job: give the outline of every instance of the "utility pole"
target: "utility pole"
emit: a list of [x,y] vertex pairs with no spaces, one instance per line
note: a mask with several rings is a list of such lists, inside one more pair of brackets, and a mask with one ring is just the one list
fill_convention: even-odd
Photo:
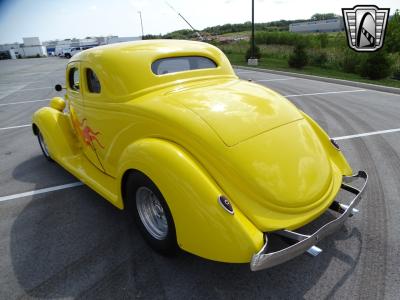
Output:
[[138,11],[139,16],[140,15],[141,29],[142,33],[142,37],[141,37],[143,41],[144,32],[143,27],[142,16],[141,11]]
[[255,56],[255,40],[254,33],[255,29],[254,18],[254,0],[252,0],[252,25],[251,40],[250,57],[248,60],[248,65],[258,65],[258,60]]

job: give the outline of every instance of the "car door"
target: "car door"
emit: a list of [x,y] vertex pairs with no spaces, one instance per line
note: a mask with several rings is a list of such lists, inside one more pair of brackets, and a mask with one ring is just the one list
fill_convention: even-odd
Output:
[[66,97],[68,101],[70,114],[73,127],[83,152],[89,161],[102,171],[104,170],[98,158],[97,149],[98,146],[95,142],[97,133],[93,131],[88,123],[85,115],[83,94],[82,93],[82,76],[79,62],[70,62],[67,67],[67,92]]
[[133,124],[132,116],[128,114],[123,110],[117,108],[121,106],[111,100],[102,77],[101,69],[97,69],[97,66],[82,62],[82,66],[83,82],[82,86],[85,103],[85,114],[88,126],[92,129],[93,143],[96,148],[98,158],[104,169],[105,173],[111,176],[115,176],[116,172],[116,168],[118,164],[120,151],[118,140],[120,133]]

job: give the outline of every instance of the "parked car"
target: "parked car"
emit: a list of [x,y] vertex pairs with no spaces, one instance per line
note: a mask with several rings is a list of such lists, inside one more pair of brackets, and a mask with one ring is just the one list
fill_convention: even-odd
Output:
[[[261,85],[238,78],[225,55],[216,47],[203,42],[164,40],[151,40],[97,47],[74,55],[67,65],[65,100],[60,97],[52,98],[49,107],[43,107],[34,113],[32,127],[45,157],[55,161],[118,208],[127,210],[134,219],[147,242],[160,253],[173,253],[179,248],[207,259],[232,263],[250,262],[251,270],[261,270],[286,261],[306,251],[316,256],[321,250],[314,245],[323,237],[335,231],[348,217],[357,212],[355,208],[367,183],[367,174],[360,170],[355,176],[336,142],[330,138],[313,119],[276,92]],[[308,236],[294,231],[316,219],[329,209],[338,216]],[[289,241],[289,246],[279,250],[270,250],[270,237],[274,235]],[[335,199],[341,189],[351,193],[353,198],[347,205]],[[347,184],[354,180],[362,181],[362,187],[357,189]]]
[[76,54],[84,50],[92,48],[92,47],[87,46],[83,46],[81,47],[73,47],[64,49],[61,55],[62,56],[69,59]]

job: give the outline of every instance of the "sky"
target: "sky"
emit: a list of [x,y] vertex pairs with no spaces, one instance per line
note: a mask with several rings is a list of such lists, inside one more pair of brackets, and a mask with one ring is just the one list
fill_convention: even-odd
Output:
[[[15,42],[22,43],[22,37],[39,37],[41,41],[70,38],[84,38],[88,36],[105,36],[109,35],[128,36],[141,36],[141,31],[140,19],[138,11],[142,13],[144,34],[164,34],[176,30],[189,28],[187,24],[168,6],[165,0],[68,0],[64,1],[50,0],[0,0],[0,44]],[[318,0],[255,0],[255,22],[265,22],[283,19],[307,19],[315,13],[331,13],[341,14],[341,8],[347,8],[359,4],[374,4],[379,7],[391,9],[391,14],[400,7],[400,0],[386,0],[370,2],[366,2],[339,0],[330,1]],[[240,23],[251,20],[251,0],[203,0],[199,1],[169,0],[167,1],[179,12],[197,29],[202,29],[209,26],[220,25],[228,23]]]

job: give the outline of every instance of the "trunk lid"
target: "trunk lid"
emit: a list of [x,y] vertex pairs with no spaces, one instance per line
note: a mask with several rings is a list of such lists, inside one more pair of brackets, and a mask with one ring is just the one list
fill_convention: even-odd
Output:
[[232,146],[262,133],[300,119],[302,119],[302,116],[294,105],[278,94],[257,84],[239,80],[230,81],[217,84],[197,86],[191,87],[177,92],[173,92],[174,96],[180,103],[203,119],[215,132],[227,146]]

